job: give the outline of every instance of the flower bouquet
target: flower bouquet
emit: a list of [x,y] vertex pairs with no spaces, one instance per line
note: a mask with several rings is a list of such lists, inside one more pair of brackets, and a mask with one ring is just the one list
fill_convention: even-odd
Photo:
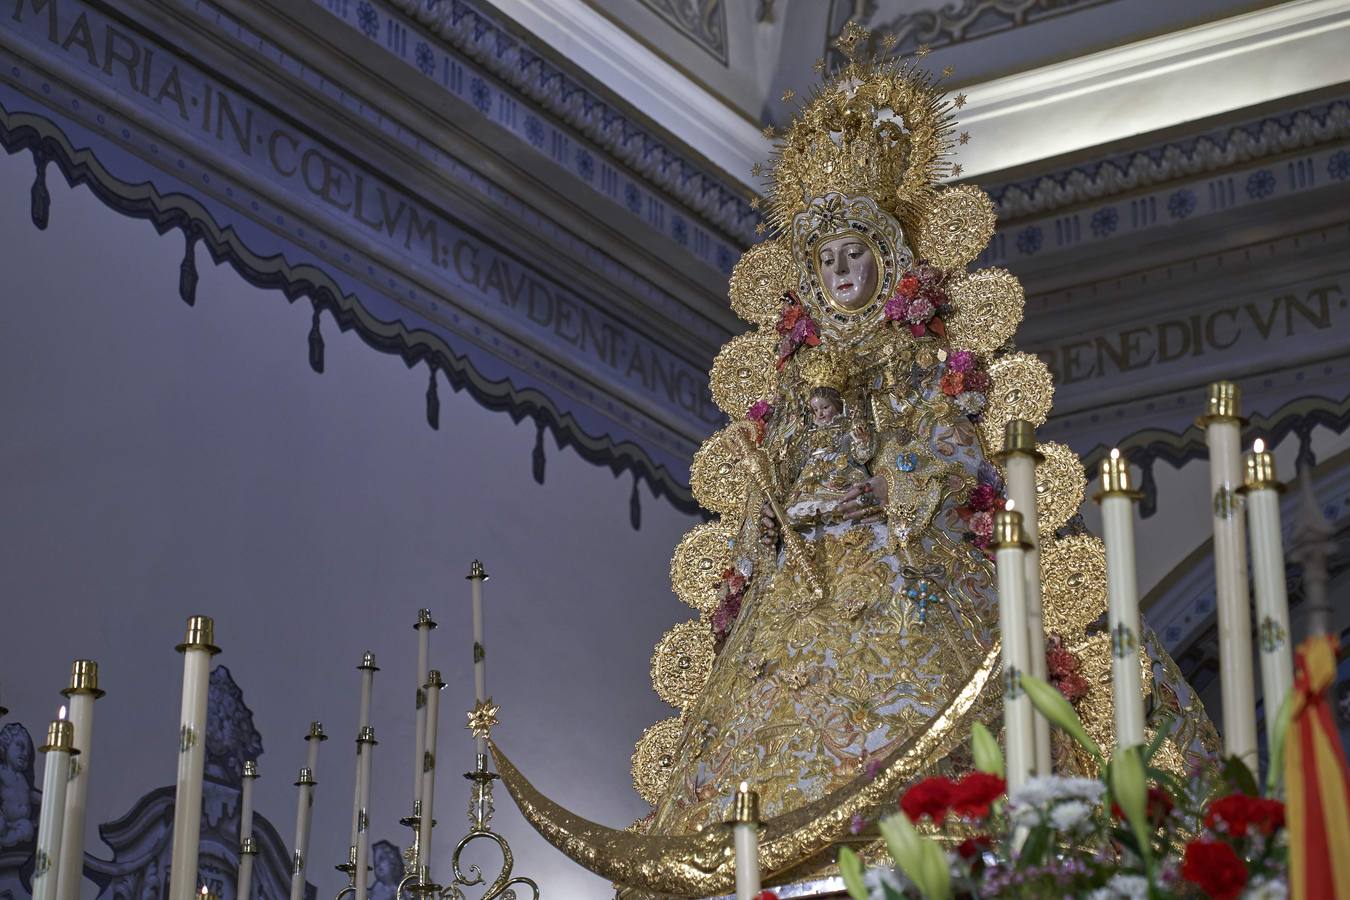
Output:
[[1252,773],[1239,759],[1206,760],[1183,778],[1153,765],[1154,756],[1169,730],[1163,726],[1151,745],[1125,748],[1107,762],[1060,690],[1048,683],[1024,674],[1023,686],[1036,708],[1098,761],[1101,779],[1058,776],[1034,777],[1005,793],[1002,753],[992,734],[978,723],[972,733],[975,770],[958,779],[931,777],[913,784],[902,796],[898,813],[883,818],[877,826],[896,867],[864,871],[860,859],[847,847],[840,849],[839,866],[853,900],[898,900],[904,898],[1006,897],[1011,898],[1087,897],[1093,900],[1160,900],[1164,898],[1274,898],[1287,896],[1287,845],[1284,803],[1272,797],[1281,762],[1272,759],[1264,794]]

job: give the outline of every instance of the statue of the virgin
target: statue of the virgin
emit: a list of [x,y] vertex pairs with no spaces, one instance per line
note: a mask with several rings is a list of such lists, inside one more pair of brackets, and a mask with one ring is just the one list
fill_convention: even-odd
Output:
[[[691,466],[694,495],[716,517],[689,532],[677,549],[671,567],[674,591],[702,615],[665,635],[651,662],[655,688],[680,714],[647,730],[633,754],[634,781],[654,812],[623,833],[572,817],[536,793],[494,748],[503,778],[533,825],[573,858],[622,885],[664,895],[701,896],[727,889],[733,878],[727,835],[718,827],[735,786],[746,781],[758,792],[765,821],[761,864],[776,881],[802,877],[830,865],[826,849],[884,806],[916,776],[970,767],[964,755],[973,721],[998,729],[1002,692],[997,597],[989,549],[994,513],[1006,503],[1000,461],[1005,426],[1014,419],[1043,424],[1051,406],[1052,380],[1043,362],[1010,346],[1022,314],[1023,290],[1004,269],[965,270],[991,238],[996,218],[989,198],[973,186],[942,187],[960,95],[951,100],[915,63],[865,60],[855,51],[866,36],[851,28],[841,42],[849,61],[805,104],[782,136],[770,178],[766,219],[778,234],[748,250],[731,277],[731,306],[757,328],[726,344],[711,370],[712,395],[731,423],[706,441]],[[1037,492],[1044,603],[1053,677],[1103,745],[1111,744],[1110,638],[1093,629],[1106,609],[1103,547],[1072,520],[1086,489],[1083,467],[1067,446],[1041,443]],[[1213,746],[1213,731],[1198,701],[1151,633],[1138,648],[1149,694],[1150,729],[1166,729],[1162,759],[1178,770]],[[1066,741],[1054,748],[1057,771],[1081,771],[1091,766]]]

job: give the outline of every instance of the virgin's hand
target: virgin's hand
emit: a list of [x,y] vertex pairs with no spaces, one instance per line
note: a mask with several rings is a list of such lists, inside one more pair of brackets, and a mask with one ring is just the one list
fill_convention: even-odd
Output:
[[847,521],[871,523],[884,520],[886,516],[885,507],[888,492],[885,480],[879,477],[875,477],[866,482],[856,486],[848,491],[841,500],[838,509],[841,516]]
[[761,543],[772,550],[776,546],[779,538],[779,525],[770,505],[766,502],[761,509],[760,521]]

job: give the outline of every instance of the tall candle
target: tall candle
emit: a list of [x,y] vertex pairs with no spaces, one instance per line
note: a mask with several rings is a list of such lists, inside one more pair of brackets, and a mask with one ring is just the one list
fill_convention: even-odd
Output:
[[314,792],[316,784],[312,769],[303,767],[295,784],[298,790],[296,826],[290,890],[290,900],[304,900],[305,884],[305,876],[311,828]]
[[1257,768],[1257,750],[1249,600],[1244,523],[1236,490],[1241,480],[1240,439],[1240,390],[1230,382],[1215,382],[1209,386],[1206,413],[1196,421],[1205,431],[1210,457],[1211,507],[1213,524],[1216,579],[1216,613],[1219,642],[1219,662],[1225,753],[1239,757],[1255,772]]
[[355,900],[366,900],[368,891],[367,869],[369,862],[370,841],[369,836],[369,814],[373,748],[376,744],[373,726],[364,725],[358,734],[357,800],[358,804],[357,829],[353,844],[356,849],[356,879]]
[[1101,464],[1101,491],[1095,498],[1101,506],[1106,559],[1108,590],[1108,615],[1112,652],[1112,678],[1116,745],[1122,748],[1144,743],[1146,739],[1144,714],[1142,674],[1138,654],[1140,631],[1133,516],[1135,503],[1141,495],[1132,489],[1128,464],[1116,448]]
[[995,513],[994,540],[1005,687],[1004,692],[1004,714],[1007,751],[1006,779],[1010,791],[1027,781],[1035,765],[1035,752],[1033,730],[1033,708],[1021,684],[1021,675],[1029,670],[1028,634],[1026,628],[1026,579],[1025,558],[1027,546],[1024,536],[1022,515],[1016,508],[1013,500],[1007,509]]
[[236,900],[251,900],[253,862],[256,855],[256,843],[253,837],[254,783],[258,777],[256,760],[248,760],[243,763],[241,782],[240,825],[240,861],[235,894]]
[[317,763],[320,744],[328,739],[321,722],[317,721],[312,721],[304,739],[307,746],[307,758],[306,767],[310,769],[312,774],[317,774]]
[[98,664],[92,660],[75,660],[72,665],[70,685],[62,691],[70,706],[69,717],[73,727],[74,748],[79,755],[71,760],[70,782],[67,788],[60,861],[58,866],[57,891],[59,900],[79,900],[83,879],[83,863],[87,802],[95,701],[106,693],[98,688]]
[[[479,560],[474,560],[471,565],[471,572],[466,577],[471,583],[472,622],[473,634],[473,659],[476,703],[480,705],[486,700],[485,667],[485,653],[482,602],[482,586],[490,577]],[[481,754],[486,753],[486,737],[476,736],[476,753]]]
[[428,671],[428,680],[424,687],[426,699],[426,744],[424,749],[421,786],[421,809],[418,840],[423,863],[430,858],[432,830],[434,826],[435,766],[438,724],[438,715],[440,692],[444,685],[439,670]]
[[198,877],[198,861],[208,693],[211,658],[220,651],[214,644],[214,622],[209,616],[193,616],[188,619],[185,641],[176,647],[184,658],[177,773],[172,842],[169,900],[196,900]]
[[[1025,551],[1026,583],[1026,624],[1030,673],[1041,680],[1047,680],[1046,644],[1040,569],[1036,475],[1036,465],[1044,459],[1037,449],[1034,426],[1028,420],[1014,419],[1006,425],[1003,460],[1007,477],[1008,495],[1023,516],[1023,537],[1030,546]],[[1033,709],[1034,772],[1042,776],[1051,774],[1051,741],[1049,721]]]
[[59,878],[57,868],[61,855],[66,799],[72,759],[79,752],[74,746],[74,730],[71,722],[66,719],[66,708],[62,706],[56,720],[50,723],[46,742],[40,749],[44,756],[44,775],[39,817],[35,862],[32,878],[32,900],[57,900]]
[[362,808],[360,775],[361,759],[364,749],[361,736],[370,726],[370,713],[374,673],[379,670],[375,663],[375,657],[372,651],[366,651],[363,655],[361,664],[357,667],[361,674],[361,684],[357,746],[357,777],[355,782],[350,832],[350,847],[356,847],[358,838],[360,813]]
[[422,790],[422,776],[426,738],[426,696],[424,687],[428,674],[430,632],[438,625],[432,620],[430,610],[424,608],[418,610],[418,617],[414,627],[418,635],[418,647],[415,702],[416,714],[413,777],[414,786],[413,795],[414,804],[420,799]]
[[742,781],[734,797],[730,822],[733,829],[736,868],[735,872],[736,900],[754,900],[760,889],[761,879],[758,848],[760,824],[757,793],[750,790],[747,782]]
[[[1244,461],[1244,487],[1250,531],[1253,582],[1255,591],[1258,642],[1267,739],[1274,734],[1277,715],[1282,702],[1293,685],[1292,659],[1289,644],[1289,619],[1278,495],[1286,488],[1277,478],[1273,455],[1265,449],[1264,441],[1258,439]],[[1274,748],[1267,749],[1273,755]]]

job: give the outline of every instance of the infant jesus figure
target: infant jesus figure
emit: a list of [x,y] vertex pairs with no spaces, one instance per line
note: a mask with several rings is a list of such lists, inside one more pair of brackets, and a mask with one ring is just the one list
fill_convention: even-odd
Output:
[[790,524],[800,531],[819,525],[831,525],[863,518],[860,513],[874,514],[877,497],[872,496],[872,479],[867,466],[875,451],[875,437],[862,421],[844,416],[844,402],[839,392],[831,387],[821,386],[814,389],[808,399],[810,426],[798,439],[804,443],[796,457],[801,460],[801,468],[788,493],[785,511]]

